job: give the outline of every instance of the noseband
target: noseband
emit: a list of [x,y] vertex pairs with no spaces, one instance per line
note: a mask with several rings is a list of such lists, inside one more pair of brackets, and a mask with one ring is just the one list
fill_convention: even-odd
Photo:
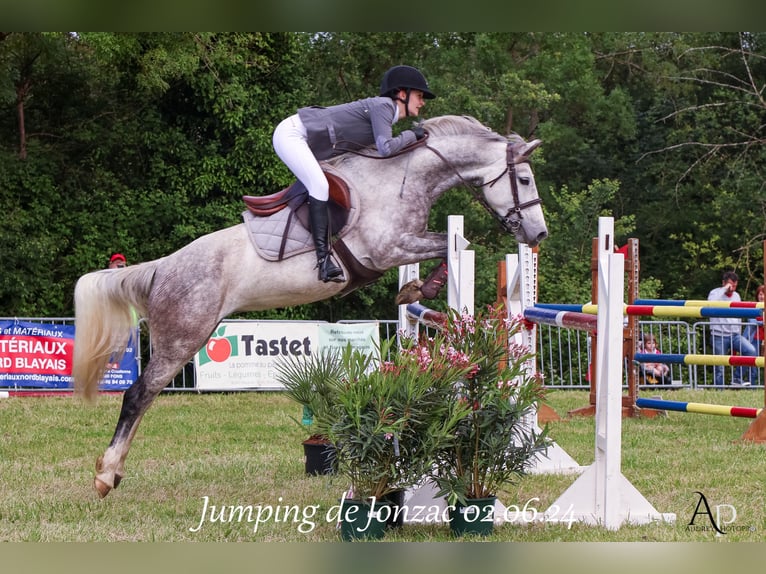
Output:
[[[522,211],[529,208],[542,203],[542,199],[538,198],[522,203],[519,196],[516,174],[516,164],[514,160],[513,145],[508,141],[506,151],[506,167],[498,176],[491,180],[478,186],[466,181],[450,161],[442,155],[439,151],[427,144],[424,146],[434,153],[446,164],[450,167],[465,186],[470,189],[477,201],[482,204],[489,213],[498,221],[505,230],[515,234],[520,227],[523,216]],[[510,184],[514,205],[508,210],[504,216],[499,215],[488,203],[479,188],[487,186],[492,187],[507,173],[510,179]]]

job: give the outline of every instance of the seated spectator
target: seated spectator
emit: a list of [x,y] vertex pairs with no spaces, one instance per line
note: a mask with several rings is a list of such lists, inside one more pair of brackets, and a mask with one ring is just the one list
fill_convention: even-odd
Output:
[[[667,379],[669,375],[670,369],[668,365],[664,363],[641,363],[641,369],[645,384],[664,384],[669,383]],[[642,340],[643,353],[652,354],[660,354],[654,336],[649,333],[645,333]]]
[[[752,345],[759,356],[764,356],[764,328],[763,315],[759,316],[761,317],[748,319],[743,331],[743,335]],[[756,302],[763,303],[766,298],[766,286],[760,285],[756,291]],[[750,368],[750,380],[753,385],[759,381],[759,372],[763,371],[758,368]]]
[[[759,353],[761,355],[763,355],[764,347],[764,327],[763,316],[759,316],[761,317],[748,319],[743,332],[743,336],[747,338]],[[760,285],[756,291],[756,301],[760,303],[764,303],[766,286]]]

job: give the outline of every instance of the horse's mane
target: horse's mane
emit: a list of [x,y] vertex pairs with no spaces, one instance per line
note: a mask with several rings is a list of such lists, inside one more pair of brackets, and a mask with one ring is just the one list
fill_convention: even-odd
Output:
[[[501,135],[493,131],[474,117],[467,115],[445,115],[423,120],[422,125],[428,132],[430,137],[454,136],[463,135],[475,135],[486,138],[491,141],[514,142],[526,142],[523,138],[517,134],[506,136]],[[337,167],[348,161],[352,161],[360,154],[348,153],[326,160],[330,164]],[[364,148],[372,156],[377,156],[377,151],[374,145]]]
[[[423,127],[428,131],[430,136],[471,135],[485,136],[489,139],[501,141],[506,141],[508,138],[494,132],[472,116],[464,115],[460,116],[456,115],[446,115],[424,120]],[[521,139],[519,135],[514,137]]]

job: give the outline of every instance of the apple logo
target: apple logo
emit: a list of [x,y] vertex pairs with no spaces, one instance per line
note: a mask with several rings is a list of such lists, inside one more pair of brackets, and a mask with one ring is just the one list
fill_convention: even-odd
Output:
[[207,354],[210,359],[215,362],[222,362],[228,359],[231,355],[232,348],[229,340],[223,337],[225,330],[225,326],[219,328],[214,337],[210,338],[205,348]]

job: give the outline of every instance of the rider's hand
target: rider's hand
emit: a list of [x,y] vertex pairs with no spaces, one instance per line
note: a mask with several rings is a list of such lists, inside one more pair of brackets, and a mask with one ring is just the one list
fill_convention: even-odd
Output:
[[424,129],[421,125],[415,125],[412,129],[411,131],[415,134],[417,140],[421,140],[425,137],[426,133]]

